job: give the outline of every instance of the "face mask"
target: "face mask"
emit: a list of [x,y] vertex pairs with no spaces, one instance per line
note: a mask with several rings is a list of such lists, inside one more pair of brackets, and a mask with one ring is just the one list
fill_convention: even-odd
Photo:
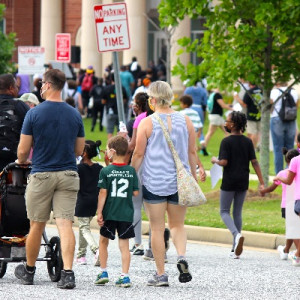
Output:
[[229,133],[231,133],[231,129],[230,129],[226,126],[224,126],[225,131]]
[[113,157],[113,155],[112,153],[109,157],[110,150],[111,151],[117,152],[113,149],[108,149],[107,154],[107,158],[108,156],[109,161],[111,161]]
[[45,97],[44,99],[43,94],[49,89],[43,90],[42,91],[43,86],[42,85],[40,92],[40,94],[41,98],[45,100]]
[[151,102],[150,99],[148,99],[148,103],[149,107],[152,111],[154,111],[154,107]]

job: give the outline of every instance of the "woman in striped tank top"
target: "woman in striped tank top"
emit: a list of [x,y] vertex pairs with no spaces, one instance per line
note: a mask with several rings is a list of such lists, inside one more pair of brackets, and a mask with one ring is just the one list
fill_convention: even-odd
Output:
[[[176,250],[178,255],[177,266],[179,273],[179,282],[189,282],[192,278],[185,255],[186,249],[186,235],[184,223],[186,208],[178,205],[177,180],[176,168],[173,157],[166,140],[161,127],[155,117],[152,115],[143,119],[140,124],[137,133],[137,139],[132,161],[132,165],[137,171],[143,162],[142,177],[142,186],[144,202],[149,217],[152,234],[151,242],[157,270],[153,278],[148,281],[148,285],[157,286],[169,286],[168,277],[165,273],[164,257],[165,255],[164,234],[165,226],[165,212],[167,212],[168,218],[168,223]],[[149,105],[162,120],[168,130],[176,150],[184,166],[194,177],[197,181],[195,155],[195,133],[193,125],[190,119],[186,116],[174,111],[171,107],[173,97],[173,93],[170,87],[166,82],[160,81],[156,81],[150,85],[148,90],[149,100]]]

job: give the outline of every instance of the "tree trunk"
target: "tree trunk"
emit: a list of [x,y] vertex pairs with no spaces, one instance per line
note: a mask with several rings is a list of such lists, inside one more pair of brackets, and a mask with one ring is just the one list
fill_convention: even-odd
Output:
[[260,162],[262,173],[263,179],[266,187],[268,186],[269,180],[269,143],[270,121],[270,94],[272,86],[273,86],[272,81],[272,66],[271,62],[272,44],[272,34],[270,30],[270,26],[268,24],[266,30],[267,42],[267,46],[265,49],[264,65],[265,67],[263,85],[263,100],[261,110],[261,143]]
[[270,102],[270,89],[266,88],[264,88],[263,93],[263,99],[261,111],[262,111],[261,118],[261,134],[260,155],[260,164],[263,177],[265,185],[267,186],[269,181],[269,156],[270,158],[269,151],[269,142],[270,120],[270,110],[268,106]]

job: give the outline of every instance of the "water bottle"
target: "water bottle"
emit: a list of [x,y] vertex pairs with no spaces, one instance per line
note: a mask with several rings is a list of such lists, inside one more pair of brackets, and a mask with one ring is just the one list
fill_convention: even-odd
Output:
[[113,115],[114,113],[112,108],[109,108],[108,113],[109,115]]
[[127,128],[124,122],[122,121],[120,121],[119,126],[119,132],[122,132],[127,133],[127,131],[128,133]]

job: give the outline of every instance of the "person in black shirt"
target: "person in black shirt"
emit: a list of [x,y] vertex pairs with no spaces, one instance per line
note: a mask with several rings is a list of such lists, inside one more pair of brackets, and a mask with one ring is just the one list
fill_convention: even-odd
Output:
[[251,83],[249,83],[250,88],[245,94],[242,101],[239,99],[236,100],[244,107],[247,108],[247,136],[252,140],[254,147],[255,148],[256,148],[259,141],[260,135],[260,125],[259,104],[262,98],[262,91],[255,84]]
[[12,74],[2,74],[0,77],[0,145],[0,171],[8,164],[15,161],[17,158],[17,147],[19,142],[22,125],[26,114],[30,107],[22,101],[17,99],[19,90],[15,79]]
[[[219,158],[212,157],[211,162],[224,167],[223,176],[220,193],[220,213],[223,221],[227,227],[231,232],[233,236],[233,247],[230,256],[238,259],[243,250],[243,244],[244,238],[241,234],[242,224],[242,208],[249,184],[249,162],[251,161],[253,167],[258,177],[261,188],[264,184],[259,164],[256,158],[252,141],[243,135],[245,131],[247,122],[245,114],[234,111],[228,115],[225,124],[225,130],[232,134],[222,140],[219,152]],[[232,203],[233,201],[233,219],[231,218],[230,213]]]
[[102,103],[102,97],[104,90],[103,82],[103,78],[99,78],[97,84],[93,86],[90,92],[90,97],[93,97],[94,101],[93,107],[92,110],[92,115],[93,119],[92,120],[92,124],[91,131],[93,132],[97,121],[98,115],[99,112],[100,116],[99,125],[100,131],[103,131],[103,125],[102,125],[104,110],[104,106]]
[[97,208],[99,188],[97,187],[98,183],[99,174],[102,168],[102,166],[97,163],[93,163],[91,159],[99,154],[99,146],[101,145],[101,141],[94,142],[90,140],[86,140],[81,162],[78,166],[78,172],[80,180],[80,188],[78,192],[77,201],[75,209],[75,214],[78,218],[79,228],[79,243],[76,261],[79,264],[87,264],[86,257],[87,247],[88,245],[95,256],[95,265],[99,266],[98,256],[99,256],[98,250],[99,246],[95,241],[90,230],[90,222],[96,214]]

